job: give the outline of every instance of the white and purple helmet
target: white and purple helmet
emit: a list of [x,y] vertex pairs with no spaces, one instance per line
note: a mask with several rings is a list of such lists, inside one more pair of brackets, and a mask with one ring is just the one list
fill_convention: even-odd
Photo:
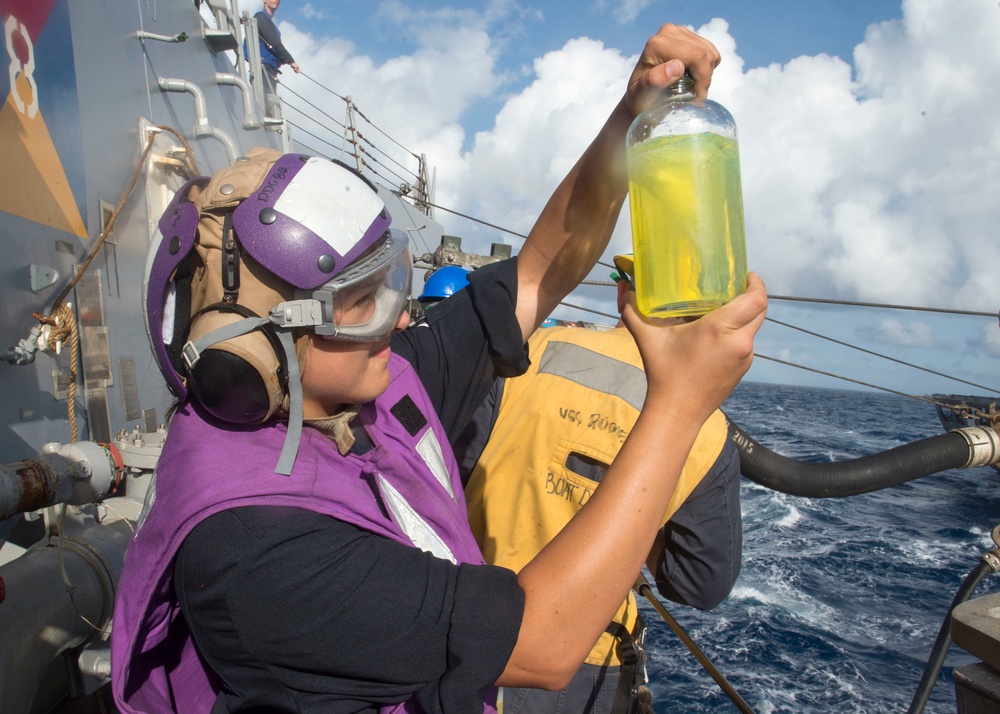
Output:
[[301,328],[330,339],[362,341],[384,340],[393,330],[409,297],[411,264],[406,233],[390,229],[391,218],[373,186],[345,165],[314,157],[257,149],[212,177],[191,180],[177,194],[161,218],[149,252],[143,286],[144,317],[154,356],[173,394],[183,401],[191,394],[216,419],[239,424],[261,423],[272,417],[288,397],[290,432],[296,411],[301,411],[300,384],[291,330]]

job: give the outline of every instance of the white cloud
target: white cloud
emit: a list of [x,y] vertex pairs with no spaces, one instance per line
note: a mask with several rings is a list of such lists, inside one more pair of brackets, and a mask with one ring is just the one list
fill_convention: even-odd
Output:
[[[283,72],[281,79],[288,89],[307,98],[336,120],[323,119],[338,136],[345,133],[340,124],[347,122],[344,98],[349,97],[358,111],[376,128],[366,124],[363,117],[355,118],[367,141],[377,145],[388,157],[361,142],[373,154],[365,160],[384,162],[383,183],[396,184],[395,170],[410,178],[400,164],[413,172],[416,164],[412,154],[427,153],[430,165],[448,179],[459,180],[463,172],[460,155],[465,136],[460,120],[473,104],[495,93],[503,78],[496,70],[496,50],[488,30],[490,21],[470,11],[417,12],[393,1],[380,6],[379,21],[388,32],[405,33],[415,49],[409,54],[400,54],[377,64],[372,58],[357,53],[355,43],[341,38],[318,38],[290,23],[281,23],[284,43],[293,50],[304,75]],[[286,103],[299,107],[309,107],[292,95]],[[297,135],[312,146],[317,142],[301,132]],[[293,111],[287,115],[298,124],[304,120]],[[323,130],[308,122],[303,125],[323,135]],[[339,145],[340,137],[331,135],[330,140]],[[317,82],[328,90],[318,89]]]
[[893,318],[884,318],[878,323],[877,334],[877,339],[883,342],[904,347],[932,347],[935,343],[933,329],[926,323],[915,321],[905,323]]
[[534,65],[535,80],[520,93],[510,98],[498,115],[492,130],[476,134],[473,149],[461,158],[468,169],[467,179],[454,199],[477,215],[500,220],[501,224],[524,232],[528,230],[545,200],[593,138],[623,92],[623,79],[631,69],[633,61],[593,40],[577,39],[538,59]]
[[[697,30],[717,44],[723,55],[710,95],[731,110],[739,126],[750,263],[765,279],[772,293],[942,307],[991,308],[999,297],[994,267],[1000,263],[1000,203],[993,196],[1000,169],[1000,96],[994,85],[1000,70],[1000,15],[995,4],[974,0],[903,0],[903,19],[872,25],[854,52],[855,67],[828,55],[803,56],[784,64],[746,69],[727,23],[717,19]],[[509,1],[491,3],[484,13],[450,10],[417,15],[401,2],[382,5],[381,20],[407,36],[413,50],[380,63],[360,54],[349,40],[316,38],[288,23],[281,26],[303,69],[341,94],[348,94],[378,125],[409,148],[426,153],[438,174],[438,202],[499,225],[526,232],[556,183],[588,144],[621,94],[639,47],[610,48],[590,39],[573,39],[534,61],[527,84],[503,70],[503,17],[525,18],[524,9]],[[462,123],[488,103],[496,120],[470,138]],[[627,215],[619,224],[611,250],[629,248]],[[322,99],[335,117],[344,114],[340,100]],[[464,221],[453,230],[464,236],[479,232]],[[288,87],[305,90],[307,81],[291,76]],[[438,214],[446,225],[457,219]],[[484,244],[498,237],[490,230]]]
[[[244,12],[248,12],[252,14],[263,9],[263,0],[238,0],[238,8],[241,15]],[[279,14],[280,12],[280,6],[279,8]]]
[[299,11],[299,13],[308,19],[325,19],[329,17],[326,13],[318,9],[311,3],[305,3]]
[[992,321],[988,324],[984,325],[981,329],[982,340],[980,344],[974,346],[984,348],[990,356],[996,357],[1000,357],[1000,328]]
[[834,57],[801,57],[787,64],[748,71],[725,101],[740,123],[750,258],[774,291],[883,302],[954,307],[997,299],[991,266],[999,256],[995,234],[999,206],[988,198],[988,187],[1000,169],[1000,133],[988,118],[1000,110],[1000,93],[987,90],[1000,67],[1000,53],[993,38],[1000,29],[1000,12],[974,0],[946,3],[935,0],[909,0],[903,4],[904,21],[873,25],[855,52],[857,79],[852,79],[849,66]]
[[594,5],[595,11],[602,13],[610,11],[610,13],[616,22],[622,25],[628,24],[634,21],[640,12],[641,12],[652,4],[652,0],[620,0],[616,2],[610,2],[607,0],[599,0]]

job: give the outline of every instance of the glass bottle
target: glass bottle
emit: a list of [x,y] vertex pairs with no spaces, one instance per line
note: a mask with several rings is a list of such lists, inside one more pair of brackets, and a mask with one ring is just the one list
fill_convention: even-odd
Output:
[[626,138],[637,304],[641,314],[660,317],[703,315],[727,302],[746,290],[747,260],[737,133],[731,114],[719,103],[694,97],[692,77],[685,75],[633,121]]

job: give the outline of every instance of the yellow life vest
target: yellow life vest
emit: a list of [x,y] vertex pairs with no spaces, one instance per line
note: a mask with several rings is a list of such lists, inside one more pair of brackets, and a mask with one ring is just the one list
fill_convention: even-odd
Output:
[[[487,562],[520,571],[562,528],[598,488],[598,483],[571,470],[577,459],[610,466],[634,424],[645,398],[646,380],[635,341],[625,328],[602,331],[568,327],[555,327],[537,330],[528,342],[532,364],[524,375],[506,381],[497,419],[466,489],[470,524]],[[691,451],[663,520],[667,521],[714,464],[728,435],[724,414],[716,410],[703,427]],[[613,635],[604,632],[586,660],[588,664],[620,666]],[[614,619],[633,632],[638,609],[631,592]]]

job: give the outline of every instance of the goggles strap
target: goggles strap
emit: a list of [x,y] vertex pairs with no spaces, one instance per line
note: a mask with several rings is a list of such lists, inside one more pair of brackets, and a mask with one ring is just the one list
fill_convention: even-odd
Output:
[[278,331],[278,337],[284,349],[288,366],[288,380],[289,410],[286,437],[278,463],[275,469],[275,473],[286,476],[290,475],[296,458],[303,427],[303,421],[302,388],[298,365],[294,347],[294,340],[290,332],[284,331]]

